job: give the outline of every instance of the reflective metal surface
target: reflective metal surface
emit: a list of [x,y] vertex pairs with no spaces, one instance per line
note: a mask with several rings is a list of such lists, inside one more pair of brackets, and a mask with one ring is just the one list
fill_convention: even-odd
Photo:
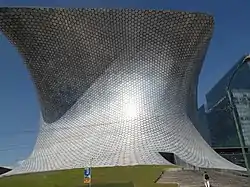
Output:
[[192,123],[196,118],[196,92],[198,77],[206,51],[213,29],[213,18],[205,14],[172,11],[92,9],[62,9],[40,8],[0,8],[0,29],[18,49],[23,56],[36,86],[41,105],[41,127],[33,153],[18,167],[10,174],[84,167],[89,165],[94,166],[135,165],[142,164],[170,164],[158,152],[172,152],[185,162],[202,167],[208,167],[234,169],[240,170],[244,169],[229,162],[213,151],[196,130]]

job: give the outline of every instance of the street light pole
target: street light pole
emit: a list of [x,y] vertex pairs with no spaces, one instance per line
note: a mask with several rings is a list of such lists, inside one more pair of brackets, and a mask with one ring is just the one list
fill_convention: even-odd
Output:
[[232,92],[230,88],[231,83],[234,77],[240,68],[246,63],[250,61],[250,55],[244,55],[240,60],[240,61],[238,65],[232,74],[229,80],[228,84],[226,88],[227,95],[229,100],[229,104],[233,115],[233,117],[235,124],[240,144],[241,147],[244,160],[248,175],[250,178],[250,170],[249,166],[248,161],[245,150],[245,146],[243,140],[243,136],[240,129],[240,124],[237,113],[236,107],[234,103],[233,98]]

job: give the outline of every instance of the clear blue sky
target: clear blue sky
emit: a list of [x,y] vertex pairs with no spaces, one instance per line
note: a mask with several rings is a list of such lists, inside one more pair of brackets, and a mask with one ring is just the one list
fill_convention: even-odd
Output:
[[[89,7],[93,8],[97,7],[134,8],[167,9],[207,12],[215,16],[215,31],[200,77],[198,98],[199,106],[204,102],[204,96],[207,92],[233,65],[243,54],[250,52],[250,26],[249,22],[250,18],[249,10],[250,6],[250,1],[244,0],[218,1],[220,0],[67,0],[0,0],[0,6],[35,6],[58,7]],[[28,73],[19,54],[17,52],[1,34],[0,36],[0,165],[11,165],[17,161],[26,158],[31,151],[34,145],[38,131],[39,111],[39,106],[35,94],[35,90]]]

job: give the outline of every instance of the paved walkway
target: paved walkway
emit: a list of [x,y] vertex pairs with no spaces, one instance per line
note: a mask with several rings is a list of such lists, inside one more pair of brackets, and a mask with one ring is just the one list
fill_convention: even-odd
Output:
[[[158,183],[171,183],[175,182],[180,184],[180,187],[204,187],[202,175],[203,174],[201,171],[187,170],[182,170],[176,171],[172,170],[174,171],[165,171],[162,175],[157,182]],[[210,178],[211,187],[250,187],[250,178],[245,177],[231,174],[226,174],[215,171],[208,171]]]

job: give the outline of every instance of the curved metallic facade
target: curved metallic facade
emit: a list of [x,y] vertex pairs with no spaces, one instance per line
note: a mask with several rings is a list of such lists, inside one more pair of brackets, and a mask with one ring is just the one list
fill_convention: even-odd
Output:
[[205,14],[171,11],[138,10],[118,9],[63,9],[41,8],[0,8],[0,28],[22,55],[36,85],[41,107],[40,133],[33,151],[29,158],[11,172],[12,174],[21,173],[83,167],[88,165],[97,166],[104,166],[149,164],[170,164],[158,152],[170,152],[175,154],[184,161],[190,164],[202,167],[209,167],[242,170],[244,169],[229,162],[216,154],[202,138],[195,128],[192,123],[196,118],[196,93],[198,78],[207,47],[212,34],[213,26],[213,18]]

